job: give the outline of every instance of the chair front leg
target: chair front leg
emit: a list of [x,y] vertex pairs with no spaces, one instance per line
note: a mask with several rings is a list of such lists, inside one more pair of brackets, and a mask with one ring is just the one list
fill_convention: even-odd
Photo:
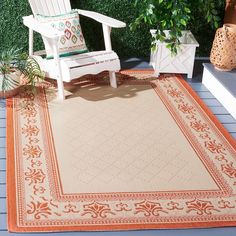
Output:
[[[103,27],[103,31],[105,47],[106,51],[110,51],[112,50],[111,39],[110,35],[111,33],[111,27],[107,25],[103,24],[102,27]],[[110,83],[111,87],[116,88],[117,88],[117,83],[116,76],[114,71],[109,71],[109,75]]]
[[55,65],[55,67],[57,71],[56,80],[57,80],[58,94],[58,98],[59,100],[63,100],[65,99],[64,88],[62,74],[61,64],[59,58],[58,41],[59,40],[58,38],[50,39],[48,38],[47,40],[50,46],[53,50],[53,54]]
[[116,75],[114,71],[109,71],[109,75],[110,83],[111,87],[116,88],[117,88],[117,82]]

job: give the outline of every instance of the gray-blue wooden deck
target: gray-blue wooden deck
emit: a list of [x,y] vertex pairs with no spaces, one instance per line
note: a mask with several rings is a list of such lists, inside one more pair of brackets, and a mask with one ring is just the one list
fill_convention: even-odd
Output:
[[[236,227],[224,227],[220,228],[198,229],[172,230],[145,230],[135,231],[113,232],[68,232],[60,233],[61,236],[69,236],[73,235],[82,236],[95,236],[93,235],[102,236],[145,236],[181,236],[204,236],[206,235],[223,236],[221,235],[228,236],[236,235]],[[201,65],[202,61],[196,61],[196,67],[194,73],[194,78],[188,81],[192,88],[196,91],[199,96],[211,110],[228,131],[236,140],[236,121],[227,111],[201,83],[201,76],[202,70]],[[5,101],[0,99],[0,236],[13,236],[17,234],[12,233],[8,233],[7,228],[7,220],[6,197],[6,120]],[[144,62],[137,59],[133,59],[131,60],[127,60],[122,62],[123,68],[147,68],[148,64],[144,61]],[[55,233],[41,233],[42,236],[49,236]],[[33,236],[39,234],[31,234],[27,233],[28,235]]]

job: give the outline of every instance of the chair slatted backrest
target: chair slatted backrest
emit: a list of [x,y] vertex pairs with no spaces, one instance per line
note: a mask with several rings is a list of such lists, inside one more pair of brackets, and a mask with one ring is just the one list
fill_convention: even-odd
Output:
[[66,13],[70,11],[71,11],[71,7],[70,0],[28,0],[31,7],[32,11],[34,15],[39,14],[50,16],[62,14]]

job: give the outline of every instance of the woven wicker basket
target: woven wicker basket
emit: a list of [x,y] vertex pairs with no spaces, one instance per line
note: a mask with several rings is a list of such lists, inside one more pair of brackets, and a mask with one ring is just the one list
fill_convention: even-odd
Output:
[[232,24],[224,24],[223,28],[219,28],[216,32],[211,51],[210,58],[211,63],[214,65],[216,69],[224,71],[229,71],[235,68],[236,68],[236,25]]

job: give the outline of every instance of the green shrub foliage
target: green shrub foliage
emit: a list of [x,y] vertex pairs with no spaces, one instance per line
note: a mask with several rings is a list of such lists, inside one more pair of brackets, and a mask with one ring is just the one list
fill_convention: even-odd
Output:
[[[113,49],[118,53],[120,57],[148,57],[150,52],[151,37],[149,31],[150,30],[147,25],[142,25],[135,31],[130,31],[129,25],[137,18],[139,13],[134,6],[135,0],[71,0],[72,8],[78,8],[96,11],[126,22],[127,26],[126,28],[112,30],[112,39]],[[0,3],[0,20],[1,24],[0,29],[0,50],[14,46],[21,47],[26,51],[28,50],[28,29],[22,24],[22,16],[32,14],[27,0],[2,0]],[[209,56],[209,54],[215,31],[206,23],[202,16],[198,16],[196,22],[191,22],[190,28],[200,44],[197,54],[201,56]],[[99,50],[104,48],[102,29],[101,25],[93,20],[81,16],[81,22],[86,41],[90,50]],[[35,34],[34,49],[37,50],[43,49],[42,41],[38,34]],[[198,14],[193,11],[192,14]],[[223,15],[223,8],[222,10],[222,17]]]

